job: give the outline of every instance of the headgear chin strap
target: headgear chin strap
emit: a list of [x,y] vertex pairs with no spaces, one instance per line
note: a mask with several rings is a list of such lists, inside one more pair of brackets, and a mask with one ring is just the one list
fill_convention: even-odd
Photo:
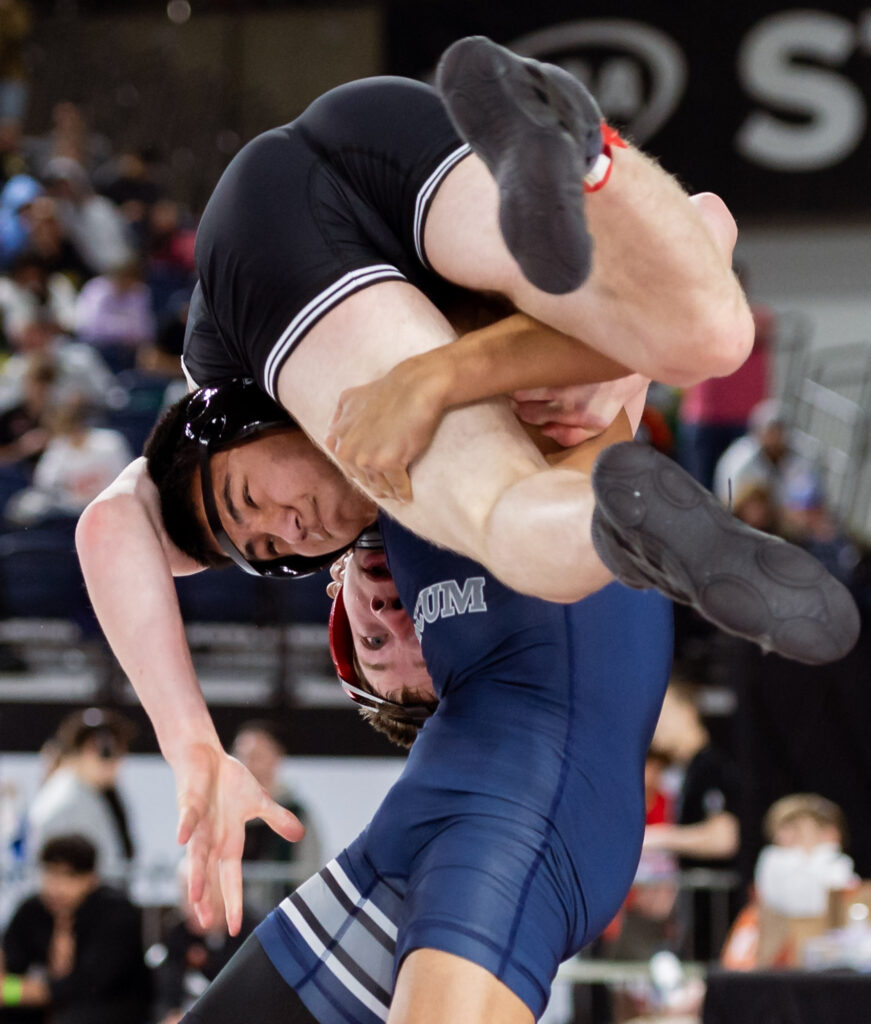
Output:
[[184,429],[185,437],[199,444],[199,463],[204,509],[209,527],[224,554],[246,573],[262,577],[290,579],[309,576],[327,567],[340,556],[350,545],[325,555],[313,557],[287,555],[271,560],[250,560],[237,548],[223,527],[215,499],[209,460],[215,452],[253,438],[267,430],[279,428],[298,428],[294,420],[250,378],[236,378],[219,385],[203,388],[193,394],[188,405],[188,414]]

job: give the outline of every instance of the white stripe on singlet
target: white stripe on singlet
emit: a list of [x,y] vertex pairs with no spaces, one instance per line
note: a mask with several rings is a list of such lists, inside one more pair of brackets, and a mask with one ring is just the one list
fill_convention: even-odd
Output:
[[397,926],[369,899],[364,899],[340,866],[338,862],[334,860],[327,864],[324,870],[328,871],[353,903],[363,909],[372,920],[395,942],[398,934]]
[[287,916],[299,934],[323,964],[350,993],[380,1019],[386,1021],[389,1013],[389,1006],[372,993],[355,977],[346,968],[320,940],[294,905],[288,898],[281,903],[281,909]]
[[416,199],[413,231],[415,248],[419,260],[425,267],[429,267],[423,248],[423,236],[424,216],[430,201],[436,189],[453,166],[472,151],[468,144],[463,144],[447,156],[431,174],[421,188]]
[[350,294],[366,285],[385,279],[396,279],[405,280],[405,276],[394,266],[387,264],[378,264],[348,272],[313,299],[296,314],[273,347],[266,361],[264,373],[266,391],[276,400],[277,372],[285,357],[313,324],[318,319]]
[[185,378],[190,390],[193,391],[197,390],[201,387],[193,378],[184,360],[183,354],[180,358],[181,367]]

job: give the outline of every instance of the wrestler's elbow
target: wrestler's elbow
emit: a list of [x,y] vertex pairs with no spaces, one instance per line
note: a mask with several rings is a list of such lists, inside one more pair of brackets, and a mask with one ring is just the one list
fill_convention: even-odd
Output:
[[686,387],[712,377],[723,377],[734,373],[748,357],[753,347],[755,331],[752,315],[743,296],[739,292],[716,303],[699,303],[697,308],[689,311],[678,327],[664,359],[665,364],[655,378],[672,386]]
[[102,551],[109,549],[123,528],[125,520],[129,520],[130,506],[136,499],[126,494],[115,494],[107,497],[105,492],[90,503],[81,514],[76,526],[75,537],[76,549],[83,567]]

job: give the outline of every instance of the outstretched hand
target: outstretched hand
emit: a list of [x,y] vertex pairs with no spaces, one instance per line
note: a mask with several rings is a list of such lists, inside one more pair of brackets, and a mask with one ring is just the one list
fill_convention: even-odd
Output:
[[425,373],[413,358],[400,364],[380,379],[368,384],[346,390],[341,395],[326,438],[326,446],[335,456],[345,473],[376,499],[411,500],[412,490],[407,468],[429,446],[446,407],[443,384],[433,375]]
[[516,415],[524,422],[541,427],[541,432],[565,447],[572,447],[600,434],[609,427],[620,411],[648,387],[648,379],[638,374],[631,374],[618,379],[601,383],[531,389],[515,392],[512,397]]
[[298,841],[304,834],[305,829],[293,814],[275,802],[244,766],[217,746],[205,742],[188,745],[182,758],[173,763],[179,812],[178,843],[189,844],[189,900],[204,928],[213,928],[223,905],[229,934],[238,935],[242,918],[242,877],[241,862],[247,821],[258,817],[287,841]]

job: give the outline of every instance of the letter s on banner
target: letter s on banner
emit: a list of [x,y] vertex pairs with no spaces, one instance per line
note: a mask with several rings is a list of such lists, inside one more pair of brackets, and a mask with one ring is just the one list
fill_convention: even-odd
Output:
[[738,54],[738,72],[742,85],[753,98],[804,119],[800,122],[788,121],[764,111],[751,112],[734,139],[739,152],[749,161],[774,170],[794,173],[819,170],[839,164],[856,149],[864,135],[867,113],[863,95],[853,83],[835,71],[795,63],[796,58],[816,61],[836,68],[846,61],[857,45],[857,30],[850,22],[835,15],[816,11],[793,11],[767,17],[748,33]]

